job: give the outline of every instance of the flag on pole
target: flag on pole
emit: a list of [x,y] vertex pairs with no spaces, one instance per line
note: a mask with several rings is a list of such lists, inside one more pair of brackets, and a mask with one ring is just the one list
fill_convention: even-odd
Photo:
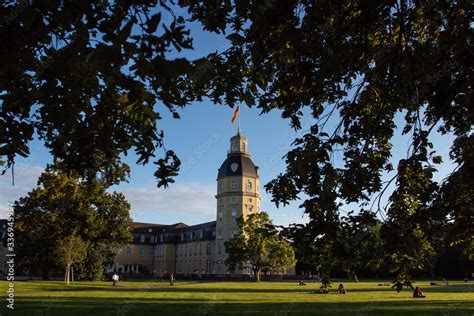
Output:
[[239,104],[234,112],[232,119],[231,123],[232,121],[232,125],[239,114],[239,110],[240,106]]

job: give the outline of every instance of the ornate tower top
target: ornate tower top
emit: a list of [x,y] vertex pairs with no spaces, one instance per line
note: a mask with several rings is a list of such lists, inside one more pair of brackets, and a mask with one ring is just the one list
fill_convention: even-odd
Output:
[[230,139],[230,149],[228,152],[227,159],[223,163],[219,169],[218,174],[218,179],[223,177],[236,176],[258,177],[258,167],[256,167],[250,158],[250,153],[248,149],[248,142],[247,137],[243,136],[239,133]]
[[228,155],[232,155],[237,154],[243,155],[250,156],[250,153],[248,149],[248,142],[247,137],[241,135],[240,132],[240,128],[238,132],[238,133],[230,139],[231,147],[230,145],[230,150],[228,151]]

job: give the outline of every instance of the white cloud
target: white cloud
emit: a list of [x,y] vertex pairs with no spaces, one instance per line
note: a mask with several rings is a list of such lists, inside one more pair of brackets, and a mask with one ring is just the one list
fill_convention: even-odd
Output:
[[118,190],[124,194],[131,205],[132,212],[132,217],[137,220],[141,218],[150,218],[152,214],[158,217],[177,222],[181,221],[186,222],[190,219],[196,219],[201,218],[205,221],[215,220],[216,204],[214,186],[210,186],[190,183],[192,184],[174,184],[166,189],[159,189],[154,186],[146,186],[126,188]]
[[8,210],[9,210],[7,204],[3,205],[4,204],[0,205],[0,218],[3,219],[7,218]]
[[[20,186],[18,187],[26,186],[30,187],[35,186],[39,176],[43,171],[44,167],[39,166],[35,165],[23,164],[15,164],[14,174],[15,186]],[[12,173],[10,168],[3,176],[0,176],[0,185],[3,186],[7,185],[10,186],[12,185]]]
[[0,177],[0,218],[5,218],[8,206],[8,202],[13,202],[25,195],[35,187],[39,176],[43,172],[44,168],[36,165],[20,164],[15,164],[14,181],[14,185],[12,185],[12,174],[10,170],[4,175]]

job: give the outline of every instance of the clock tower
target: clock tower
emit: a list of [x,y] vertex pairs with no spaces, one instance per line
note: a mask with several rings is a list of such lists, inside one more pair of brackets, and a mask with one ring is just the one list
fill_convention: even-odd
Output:
[[[224,242],[233,237],[238,231],[236,220],[243,215],[244,220],[248,215],[259,211],[260,203],[260,194],[259,189],[260,183],[258,169],[251,160],[248,148],[248,142],[247,137],[240,135],[240,131],[230,139],[230,150],[228,151],[227,158],[218,170],[217,185],[217,193],[216,197],[217,201],[216,236],[215,258],[216,262],[215,269],[215,274],[226,274],[225,260],[227,256],[225,249]],[[241,271],[241,273],[247,273],[247,271]]]

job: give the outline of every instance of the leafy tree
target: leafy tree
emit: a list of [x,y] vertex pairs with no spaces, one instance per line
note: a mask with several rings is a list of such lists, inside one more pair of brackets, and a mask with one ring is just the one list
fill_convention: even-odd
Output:
[[[357,1],[223,1],[211,6],[210,2],[187,0],[190,14],[207,29],[219,33],[231,32],[227,37],[232,43],[229,49],[212,59],[214,74],[208,82],[189,83],[194,94],[208,96],[218,103],[225,101],[230,104],[241,102],[258,107],[264,114],[278,108],[284,117],[290,120],[292,127],[303,132],[293,143],[294,148],[285,155],[287,169],[265,186],[278,206],[305,196],[301,208],[310,216],[309,230],[314,230],[312,236],[321,246],[316,247],[324,259],[323,266],[331,266],[335,248],[333,244],[340,224],[340,206],[354,202],[366,209],[371,200],[378,207],[374,209],[383,215],[385,209],[380,206],[388,187],[397,179],[397,187],[390,199],[387,230],[404,237],[392,240],[391,262],[400,269],[413,270],[425,265],[434,250],[425,222],[429,203],[424,199],[433,194],[436,184],[431,183],[432,166],[442,161],[433,150],[429,139],[434,129],[443,134],[452,133],[457,141],[471,136],[474,119],[472,108],[473,53],[472,1],[381,1],[377,2]],[[398,162],[397,174],[387,182],[382,181],[382,174],[392,171],[392,140],[398,128],[410,141],[406,158]],[[463,228],[459,240],[466,246],[468,211],[464,206],[457,215]],[[455,162],[461,167],[468,156],[464,156]],[[321,234],[326,224],[332,230]],[[416,184],[421,175],[420,186]]]
[[226,251],[228,255],[225,263],[229,271],[234,271],[237,269],[242,269],[250,261],[254,275],[255,281],[260,281],[260,273],[264,270],[269,270],[293,265],[295,262],[294,252],[289,243],[279,236],[267,213],[263,212],[252,214],[245,220],[241,217],[237,221],[240,231],[235,237],[230,240],[225,242]]
[[466,257],[474,261],[474,230],[474,134],[467,137],[458,138],[454,145],[454,148],[451,154],[452,158],[460,165],[441,185],[440,189],[430,210],[432,212],[440,212],[450,223],[446,226],[448,230],[446,237],[447,246],[455,247],[463,252]]
[[294,265],[296,262],[294,251],[291,245],[286,241],[278,236],[273,237],[275,240],[271,242],[269,247],[268,264],[271,270],[278,271],[284,268]]
[[[428,165],[424,166],[421,161],[427,161],[421,157],[404,161],[399,164],[398,180],[398,189],[392,194],[390,207],[388,211],[389,218],[384,227],[383,233],[385,241],[385,246],[388,258],[390,261],[392,269],[397,275],[397,280],[403,280],[404,283],[411,287],[407,280],[412,272],[422,270],[426,264],[434,262],[435,254],[434,248],[427,231],[427,224],[429,224],[431,216],[429,207],[436,185],[431,181],[434,168]],[[400,288],[399,283],[395,283],[395,287]]]
[[333,270],[345,271],[351,279],[356,274],[367,271],[374,272],[378,272],[382,266],[384,251],[384,247],[380,232],[382,224],[377,218],[373,212],[362,210],[356,214],[350,213],[346,216],[341,218],[340,222],[329,230],[322,225],[315,225],[314,223],[304,224],[294,224],[284,228],[282,234],[286,239],[290,241],[295,250],[295,255],[298,262],[306,264],[322,272],[323,278],[327,279],[330,285],[330,275]]
[[362,210],[357,214],[350,214],[342,220],[341,227],[338,237],[336,241],[333,253],[337,261],[336,266],[346,272],[348,277],[352,278],[361,272],[366,271],[374,272],[379,270],[382,264],[384,255],[384,247],[380,232],[382,224],[372,212]]
[[152,160],[157,166],[156,176],[159,185],[167,185],[179,169],[180,163],[173,151],[164,149],[162,153],[157,152],[158,148],[164,148],[164,134],[156,124],[162,117],[155,107],[157,101],[175,117],[179,117],[177,109],[185,105],[188,99],[181,91],[178,78],[185,73],[200,75],[197,66],[202,66],[202,61],[192,63],[183,58],[170,58],[169,53],[192,48],[192,41],[184,24],[186,19],[174,13],[173,3],[165,1],[51,1],[41,0],[30,2],[18,1],[2,1],[0,5],[0,36],[4,44],[0,49],[2,60],[0,67],[0,155],[8,168],[12,166],[17,155],[25,157],[29,155],[29,142],[35,134],[42,140],[54,158],[63,161],[63,168],[87,177],[98,172],[106,173],[121,163],[121,155],[133,150],[138,158],[137,163],[145,164]]
[[57,253],[58,247],[74,233],[87,245],[87,255],[85,259],[78,267],[78,276],[95,276],[102,275],[106,261],[113,257],[112,249],[131,241],[129,210],[130,206],[123,195],[115,192],[111,193],[107,192],[108,178],[97,178],[91,182],[78,176],[64,173],[58,165],[48,167],[38,180],[38,187],[14,203],[16,234],[16,248],[20,266],[33,273],[39,269],[43,274],[43,278],[47,278],[49,271],[61,269],[56,257],[51,254]]
[[75,232],[72,234],[59,242],[56,249],[56,253],[58,262],[64,266],[65,272],[64,282],[69,285],[71,278],[74,282],[73,273],[73,265],[81,262],[85,258],[87,249],[87,244],[83,241],[81,237],[77,236]]

